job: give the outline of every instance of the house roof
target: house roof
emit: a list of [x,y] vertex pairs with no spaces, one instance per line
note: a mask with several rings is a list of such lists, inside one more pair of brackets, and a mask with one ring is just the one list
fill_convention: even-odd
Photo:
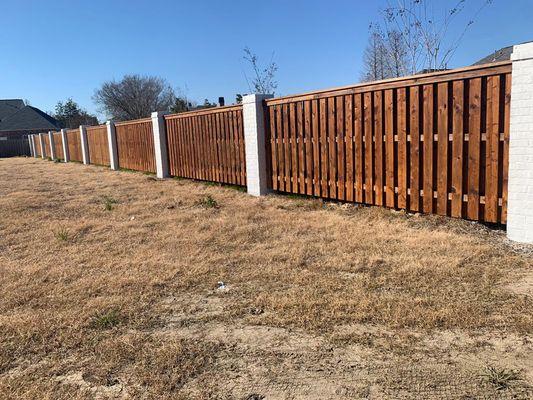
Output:
[[40,129],[47,130],[55,130],[59,128],[59,124],[54,118],[34,107],[30,106],[24,106],[1,121],[0,122],[0,131],[32,130]]
[[6,118],[10,115],[14,113],[18,110],[25,106],[23,100],[19,99],[3,99],[5,100],[0,100],[0,121],[4,120]]
[[495,51],[489,55],[479,60],[472,65],[479,65],[502,61],[510,60],[511,55],[513,51],[513,46],[508,46],[506,47],[505,47]]

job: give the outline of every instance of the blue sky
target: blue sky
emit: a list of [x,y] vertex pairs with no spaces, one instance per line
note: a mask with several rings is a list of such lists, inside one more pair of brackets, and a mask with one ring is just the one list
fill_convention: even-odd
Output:
[[[273,51],[278,68],[278,94],[289,94],[355,83],[360,78],[363,51],[367,42],[369,22],[377,19],[385,1],[314,0],[238,1],[112,1],[16,1],[0,0],[0,98],[22,98],[45,111],[53,110],[57,101],[71,97],[91,113],[97,110],[91,99],[94,92],[105,80],[118,79],[129,72],[162,76],[175,88],[181,88],[189,98],[201,102],[205,97],[214,102],[221,95],[231,104],[236,94],[249,91],[244,76],[247,66],[243,60],[243,48],[248,45],[263,61],[268,61]],[[465,66],[501,47],[533,39],[533,0],[494,0],[493,4],[484,9],[462,43],[449,67]],[[470,4],[465,15],[471,15],[483,0],[466,0]]]

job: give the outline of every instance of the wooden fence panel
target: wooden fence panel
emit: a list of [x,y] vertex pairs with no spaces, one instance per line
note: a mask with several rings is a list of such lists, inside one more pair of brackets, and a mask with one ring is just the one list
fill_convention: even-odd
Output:
[[30,151],[28,138],[15,138],[13,139],[9,138],[6,140],[0,139],[0,158],[14,157],[19,156],[30,156]]
[[62,137],[61,132],[55,132],[54,134],[53,132],[54,143],[54,147],[56,158],[62,160],[64,159],[63,148]]
[[150,118],[138,120],[118,123],[115,124],[116,128],[116,132],[118,159],[119,167],[128,169],[156,173],[155,160],[155,154],[153,138],[152,123]]
[[165,116],[170,175],[237,185],[246,185],[246,169],[242,112],[242,106],[229,106]]
[[109,166],[110,164],[107,130],[107,125],[101,125],[99,126],[95,126],[87,127],[87,142],[88,146],[89,158],[91,164]]
[[35,147],[36,155],[39,157],[43,156],[42,155],[42,151],[41,144],[40,140],[39,135],[35,135],[34,137]]
[[83,158],[81,146],[81,140],[80,133],[79,129],[73,129],[67,131],[67,140],[69,151],[69,157],[71,161],[83,162]]
[[43,140],[45,149],[44,150],[45,157],[50,157],[51,155],[51,151],[49,135],[47,134],[43,136]]
[[271,189],[280,191],[403,209],[414,212],[432,213],[489,222],[505,223],[507,206],[508,143],[511,66],[508,61],[492,64],[416,76],[267,100],[267,140],[269,144],[269,172]]

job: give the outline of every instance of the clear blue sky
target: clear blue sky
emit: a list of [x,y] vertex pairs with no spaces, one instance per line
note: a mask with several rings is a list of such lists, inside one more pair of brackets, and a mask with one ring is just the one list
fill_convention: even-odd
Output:
[[[201,102],[205,97],[214,102],[220,95],[226,97],[227,104],[233,102],[236,93],[246,93],[248,89],[243,72],[247,67],[242,58],[244,46],[252,48],[262,60],[268,61],[272,52],[279,67],[277,78],[279,83],[278,94],[289,94],[355,83],[359,80],[362,66],[362,56],[367,40],[369,23],[377,18],[386,0],[370,1],[341,0],[211,1],[115,1],[111,0],[71,1],[16,1],[0,0],[0,98],[22,98],[45,111],[53,110],[57,101],[71,97],[90,112],[95,112],[96,108],[91,99],[95,89],[105,81],[129,73],[149,74],[164,77],[175,88],[183,88],[189,98]],[[526,41],[533,40],[533,0],[494,0],[493,4],[482,12],[462,43],[450,67],[468,65],[498,48]],[[466,0],[471,4],[465,15],[471,15],[483,0]]]

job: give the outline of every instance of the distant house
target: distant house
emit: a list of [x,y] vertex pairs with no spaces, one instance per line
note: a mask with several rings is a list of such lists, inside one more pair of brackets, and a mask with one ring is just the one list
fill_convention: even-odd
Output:
[[59,123],[53,117],[34,107],[24,104],[23,100],[19,99],[7,99],[5,100],[0,100],[0,141],[3,138],[13,138],[25,136],[29,134],[59,130]]
[[472,65],[480,65],[501,61],[505,61],[510,60],[511,55],[513,51],[513,46],[508,46],[495,51],[489,55],[479,60]]

